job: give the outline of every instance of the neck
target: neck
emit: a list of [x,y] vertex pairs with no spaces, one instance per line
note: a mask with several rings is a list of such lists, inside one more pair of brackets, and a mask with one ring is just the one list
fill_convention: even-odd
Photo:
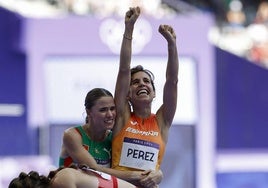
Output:
[[108,133],[108,131],[98,131],[92,126],[89,125],[91,124],[85,124],[84,127],[84,129],[86,133],[90,138],[91,140],[96,141],[103,141],[106,137]]
[[151,114],[151,107],[147,107],[146,109],[146,107],[138,108],[137,107],[133,109],[133,111],[136,116],[144,119],[149,117]]

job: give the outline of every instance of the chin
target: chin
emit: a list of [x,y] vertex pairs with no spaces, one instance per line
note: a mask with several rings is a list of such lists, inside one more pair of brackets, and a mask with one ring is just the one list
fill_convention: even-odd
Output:
[[109,130],[113,129],[114,126],[112,124],[111,126],[107,126],[107,130]]

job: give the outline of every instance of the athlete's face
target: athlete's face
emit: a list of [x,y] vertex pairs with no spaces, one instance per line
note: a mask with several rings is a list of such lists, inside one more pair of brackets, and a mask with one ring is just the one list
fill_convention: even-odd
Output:
[[115,105],[113,97],[109,96],[103,96],[97,100],[94,106],[89,110],[87,110],[88,115],[91,126],[94,126],[95,129],[102,130],[108,130],[113,128],[115,121],[116,112],[115,109]]
[[151,102],[155,96],[155,93],[153,89],[152,83],[150,79],[149,75],[144,72],[140,71],[132,75],[130,86],[130,89],[129,96],[132,103],[134,102],[135,104],[135,100],[145,100]]

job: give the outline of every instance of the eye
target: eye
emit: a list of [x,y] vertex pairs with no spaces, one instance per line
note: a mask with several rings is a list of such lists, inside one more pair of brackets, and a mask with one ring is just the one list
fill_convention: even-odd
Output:
[[131,85],[137,85],[139,82],[139,80],[132,80]]
[[150,83],[150,80],[148,79],[144,79],[145,84],[146,83]]
[[100,111],[101,112],[105,112],[109,109],[106,107],[104,108],[100,108],[99,112]]

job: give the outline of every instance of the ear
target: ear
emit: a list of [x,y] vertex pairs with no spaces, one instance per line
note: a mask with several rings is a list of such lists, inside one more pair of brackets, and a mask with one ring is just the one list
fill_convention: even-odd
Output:
[[156,96],[156,92],[154,90],[153,92],[153,98],[157,97]]
[[86,113],[89,118],[90,116],[90,110],[88,109],[86,109]]

